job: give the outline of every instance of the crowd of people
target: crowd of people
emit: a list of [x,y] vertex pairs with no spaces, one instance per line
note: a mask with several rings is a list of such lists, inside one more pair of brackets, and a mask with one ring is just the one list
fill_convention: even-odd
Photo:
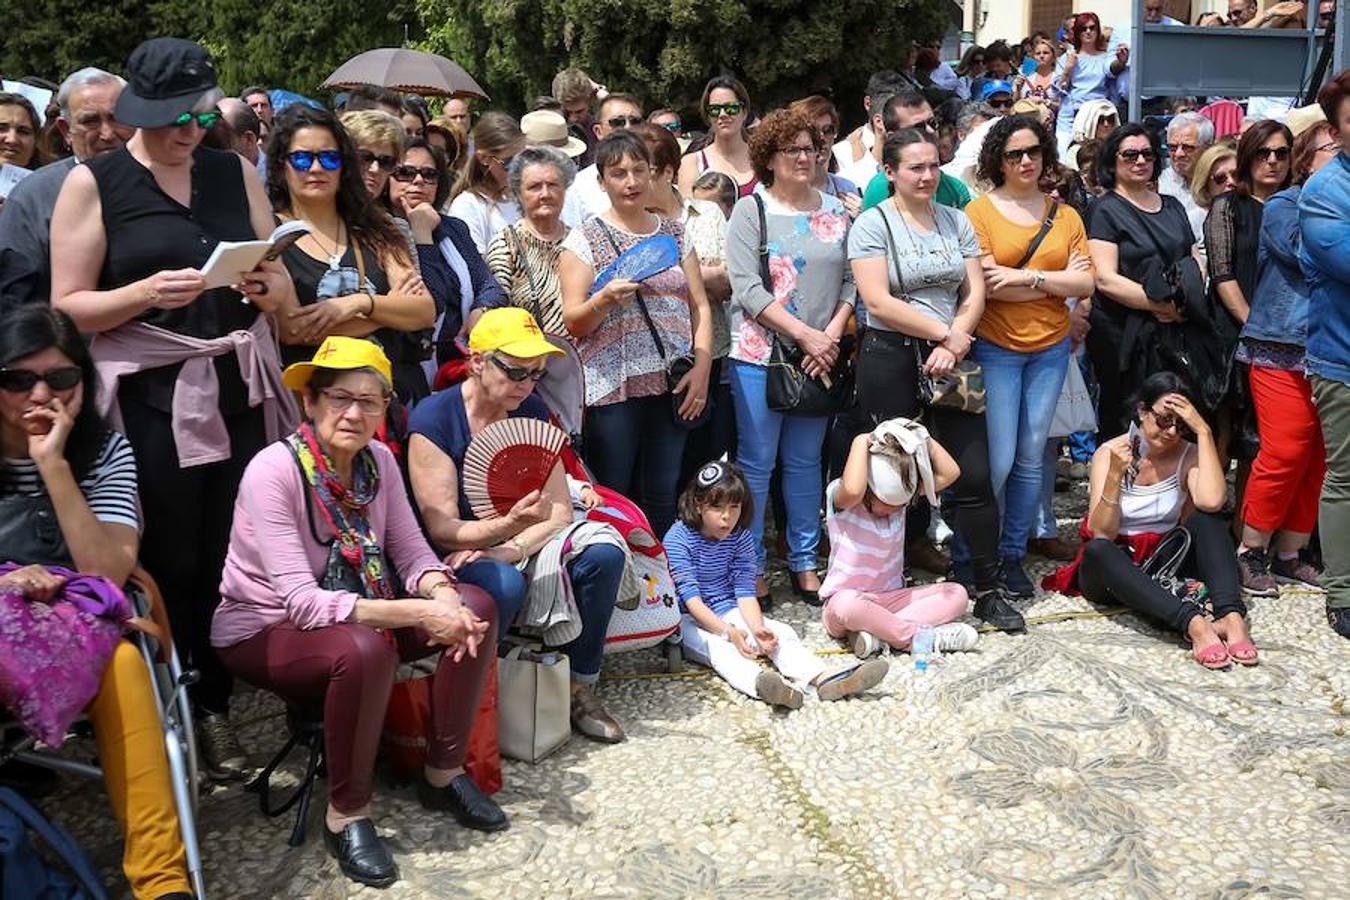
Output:
[[[0,589],[49,601],[77,571],[122,585],[139,561],[162,587],[179,652],[200,675],[191,689],[203,762],[214,779],[243,779],[251,766],[228,714],[237,679],[322,711],[329,788],[323,839],[348,877],[372,885],[393,883],[398,867],[371,820],[375,756],[398,663],[436,655],[420,803],[479,831],[503,829],[508,817],[465,771],[468,738],[499,639],[540,622],[532,576],[546,568],[569,583],[570,622],[540,630],[570,662],[572,727],[600,743],[626,739],[596,686],[629,552],[611,528],[573,529],[602,487],[635,501],[667,553],[681,611],[683,651],[745,694],[782,708],[855,696],[882,682],[885,648],[905,652],[922,629],[945,651],[977,645],[967,614],[997,630],[1025,631],[1029,553],[1063,563],[1041,586],[1127,607],[1187,642],[1197,663],[1213,670],[1260,662],[1244,603],[1290,582],[1324,590],[1330,628],[1350,638],[1350,194],[1350,70],[1330,77],[1314,104],[1264,119],[1223,98],[1169,98],[1161,121],[1129,122],[1122,108],[1130,52],[1085,11],[1056,35],[972,48],[952,67],[929,40],[868,82],[861,126],[845,135],[836,103],[821,94],[763,111],[736,77],[714,76],[698,100],[706,131],[567,68],[521,118],[454,98],[433,115],[424,100],[369,85],[341,96],[335,110],[298,102],[279,109],[263,85],[226,97],[207,50],[185,39],[153,38],[132,52],[123,75],[83,68],[60,83],[47,132],[26,97],[0,93],[0,160],[28,170],[0,205],[0,504],[14,515],[0,526]],[[107,666],[91,712],[126,849],[125,872],[136,897],[190,897],[157,730],[124,711],[146,677],[119,654]],[[494,518],[472,503],[466,474],[473,440],[508,420],[559,421],[544,389],[571,365],[580,379],[581,426],[571,442],[587,477],[559,465]],[[794,599],[820,609],[823,626],[857,658],[829,667],[771,612],[770,557],[786,562]],[[202,269],[220,241],[264,240],[288,222],[303,223],[301,237],[251,270],[209,280]],[[1072,480],[1087,480],[1088,511],[1072,540],[1059,535],[1051,500]],[[670,254],[654,273],[623,267],[642,252]]]

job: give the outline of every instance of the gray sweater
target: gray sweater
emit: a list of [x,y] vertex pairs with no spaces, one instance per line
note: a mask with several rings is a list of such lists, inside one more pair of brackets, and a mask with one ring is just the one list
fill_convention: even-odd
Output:
[[45,165],[18,183],[0,208],[0,247],[9,248],[26,261],[31,268],[39,274],[39,296],[32,299],[46,302],[50,292],[50,235],[52,214],[61,189],[68,174],[79,163],[73,156]]

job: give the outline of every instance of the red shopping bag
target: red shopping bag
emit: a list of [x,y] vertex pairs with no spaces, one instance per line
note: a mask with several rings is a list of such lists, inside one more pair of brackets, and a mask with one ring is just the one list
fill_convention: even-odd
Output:
[[[397,774],[407,778],[420,777],[426,758],[427,738],[430,728],[430,675],[401,681],[395,684],[391,693],[381,739],[383,755]],[[501,789],[503,782],[498,740],[498,698],[496,658],[494,654],[469,739],[465,770],[484,793],[491,794]]]

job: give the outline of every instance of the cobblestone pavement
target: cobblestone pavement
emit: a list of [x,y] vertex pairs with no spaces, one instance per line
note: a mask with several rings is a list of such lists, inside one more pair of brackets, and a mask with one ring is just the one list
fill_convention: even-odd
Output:
[[[1285,587],[1280,596],[1251,602],[1252,631],[1264,659],[1256,668],[1210,673],[1191,661],[1177,641],[1129,615],[1103,615],[1079,598],[1040,594],[1024,610],[1046,619],[1022,635],[985,634],[975,652],[947,656],[926,673],[916,673],[909,655],[896,655],[884,684],[864,698],[777,714],[700,670],[669,677],[656,650],[630,654],[609,664],[600,695],[629,731],[629,742],[609,748],[578,739],[537,767],[507,761],[500,801],[513,820],[510,830],[490,837],[461,829],[446,816],[422,811],[409,787],[377,790],[374,809],[401,866],[402,881],[383,893],[351,885],[323,850],[315,815],[306,846],[286,847],[290,818],[267,820],[239,787],[220,788],[203,800],[201,817],[210,896],[221,898],[465,897],[708,898],[1049,897],[1138,898],[1346,897],[1350,890],[1350,709],[1350,644],[1326,627],[1321,594]],[[99,791],[69,780],[51,809],[82,841],[112,882],[119,882],[120,841]],[[279,702],[250,691],[235,706],[242,739],[259,761],[281,743],[285,729]],[[823,632],[817,612],[794,601],[780,579],[774,616],[792,623],[820,652],[842,652]],[[1031,558],[1034,578],[1049,567]]]

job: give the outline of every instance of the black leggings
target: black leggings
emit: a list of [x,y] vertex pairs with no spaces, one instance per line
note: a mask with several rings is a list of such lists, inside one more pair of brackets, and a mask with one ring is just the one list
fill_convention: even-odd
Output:
[[[998,582],[1000,517],[990,481],[988,442],[985,417],[943,408],[922,409],[918,397],[918,374],[913,339],[903,334],[867,328],[862,339],[856,375],[859,406],[871,426],[895,417],[921,418],[934,437],[949,451],[959,465],[961,474],[949,491],[955,527],[969,546],[977,591],[983,592],[995,588]],[[915,526],[912,518],[906,527]]]
[[[1173,630],[1185,633],[1191,619],[1202,612],[1199,607],[1181,600],[1163,588],[1134,564],[1127,550],[1120,545],[1102,538],[1095,538],[1086,545],[1078,572],[1078,585],[1083,595],[1092,602],[1103,604],[1123,604]],[[1202,580],[1208,588],[1215,620],[1234,612],[1246,615],[1246,608],[1241,599],[1239,575],[1234,546],[1225,520],[1213,514],[1195,512],[1181,525],[1192,537],[1191,551],[1182,564],[1180,572],[1187,577]]]

